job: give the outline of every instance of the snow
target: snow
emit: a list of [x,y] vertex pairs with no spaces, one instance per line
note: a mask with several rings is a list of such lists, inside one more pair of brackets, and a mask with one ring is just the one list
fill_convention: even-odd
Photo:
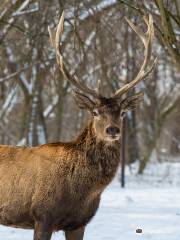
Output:
[[[39,6],[38,2],[36,2],[32,5],[34,5],[32,9],[29,9],[30,1],[31,0],[25,0],[19,8],[19,9],[12,14],[13,17],[18,16],[25,14],[27,14],[35,12],[39,10]],[[27,6],[27,10],[23,10],[26,8]]]
[[[179,240],[180,238],[180,163],[176,163],[150,164],[144,174],[140,177],[136,175],[137,164],[135,164],[130,168],[132,169],[126,168],[127,180],[127,186],[125,189],[121,189],[117,176],[110,186],[103,192],[101,203],[98,212],[86,229],[85,236],[85,240],[121,240]],[[0,229],[0,239],[7,240],[17,240],[21,239],[32,240],[33,236],[33,232],[30,230],[25,230],[9,228],[1,226]],[[53,234],[52,240],[63,240],[65,239],[62,232],[58,232]],[[136,233],[137,228],[142,229],[142,233]]]
[[[99,1],[101,2],[95,5],[92,5],[91,8],[88,9],[88,11],[84,10],[80,11],[79,19],[84,20],[88,18],[89,16],[94,14],[94,12],[98,12],[102,11],[107,8],[111,6],[112,6],[118,2],[117,0],[101,0],[103,1]],[[69,11],[66,11],[66,16],[69,20],[70,19],[74,17],[74,14],[76,10],[73,6]]]
[[44,111],[43,113],[44,117],[47,117],[52,111],[54,107],[55,106],[56,106],[59,100],[59,96],[57,95],[53,97],[52,104],[48,105],[48,106]]
[[33,90],[32,87],[33,89],[32,84],[33,83],[28,83],[27,78],[26,80],[26,75],[23,71],[20,75],[20,79],[25,87],[29,94],[31,95]]

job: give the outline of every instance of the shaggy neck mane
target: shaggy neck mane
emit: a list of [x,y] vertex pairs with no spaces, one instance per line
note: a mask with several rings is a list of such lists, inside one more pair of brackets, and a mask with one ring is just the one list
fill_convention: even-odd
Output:
[[73,141],[65,143],[66,142],[62,142],[47,144],[50,146],[58,146],[63,145],[66,149],[67,150],[72,150],[72,151],[77,159],[77,153],[76,151],[80,152],[84,154],[83,157],[86,161],[86,163],[94,169],[98,170],[101,176],[104,176],[105,183],[109,182],[112,178],[116,172],[117,169],[120,161],[120,140],[111,142],[104,141],[98,140],[95,134],[93,126],[93,121],[90,121],[88,125],[84,128],[80,135]]
[[115,174],[120,161],[120,141],[108,142],[104,141],[100,141],[96,138],[93,127],[93,123],[92,120],[77,138],[75,141],[77,147],[85,153],[85,156],[87,163],[93,167],[93,169],[99,169],[101,177],[103,174],[105,182],[110,182],[112,178],[113,178]]
[[82,131],[78,136],[75,141],[78,146],[83,146],[81,147],[87,146],[93,144],[97,143],[96,142],[96,138],[93,127],[93,123],[91,120],[89,123]]

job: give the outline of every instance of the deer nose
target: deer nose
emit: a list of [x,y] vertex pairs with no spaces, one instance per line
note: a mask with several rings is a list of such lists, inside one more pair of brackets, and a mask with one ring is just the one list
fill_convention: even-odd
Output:
[[106,128],[106,133],[110,135],[115,135],[120,133],[120,129],[118,127],[112,126],[110,126]]

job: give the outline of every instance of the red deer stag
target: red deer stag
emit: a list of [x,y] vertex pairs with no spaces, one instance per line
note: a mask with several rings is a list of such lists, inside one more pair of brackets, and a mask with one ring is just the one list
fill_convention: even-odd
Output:
[[36,147],[30,147],[0,146],[0,224],[19,228],[30,229],[34,229],[34,240],[50,240],[51,236],[54,231],[63,230],[65,233],[66,240],[82,240],[83,238],[85,227],[95,214],[98,208],[102,192],[111,181],[116,173],[120,160],[120,146],[122,118],[125,112],[134,108],[141,99],[143,94],[140,92],[126,98],[121,98],[125,93],[148,75],[154,67],[156,60],[151,61],[151,50],[154,33],[152,17],[144,18],[147,28],[147,33],[145,34],[136,26],[131,21],[127,20],[130,25],[140,38],[145,48],[145,54],[143,63],[136,77],[132,81],[116,91],[112,97],[108,98],[101,95],[98,90],[90,88],[69,73],[63,62],[60,46],[60,39],[63,31],[64,17],[63,12],[55,34],[49,30],[52,45],[54,46],[56,53],[56,58],[61,71],[66,79],[76,88],[75,93],[75,99],[79,106],[88,110],[92,116],[91,120],[79,136],[73,141],[65,143],[61,142],[41,145]]

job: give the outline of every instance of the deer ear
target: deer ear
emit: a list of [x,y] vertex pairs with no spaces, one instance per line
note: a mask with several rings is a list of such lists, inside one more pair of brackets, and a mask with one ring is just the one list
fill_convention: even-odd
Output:
[[79,107],[83,109],[87,109],[91,111],[94,109],[95,105],[95,104],[90,98],[83,94],[79,92],[75,91],[74,92],[74,97],[75,101]]
[[121,106],[122,112],[127,112],[127,111],[135,109],[136,107],[142,99],[144,94],[143,92],[138,92],[140,93],[137,93],[132,96],[126,98],[121,102]]

